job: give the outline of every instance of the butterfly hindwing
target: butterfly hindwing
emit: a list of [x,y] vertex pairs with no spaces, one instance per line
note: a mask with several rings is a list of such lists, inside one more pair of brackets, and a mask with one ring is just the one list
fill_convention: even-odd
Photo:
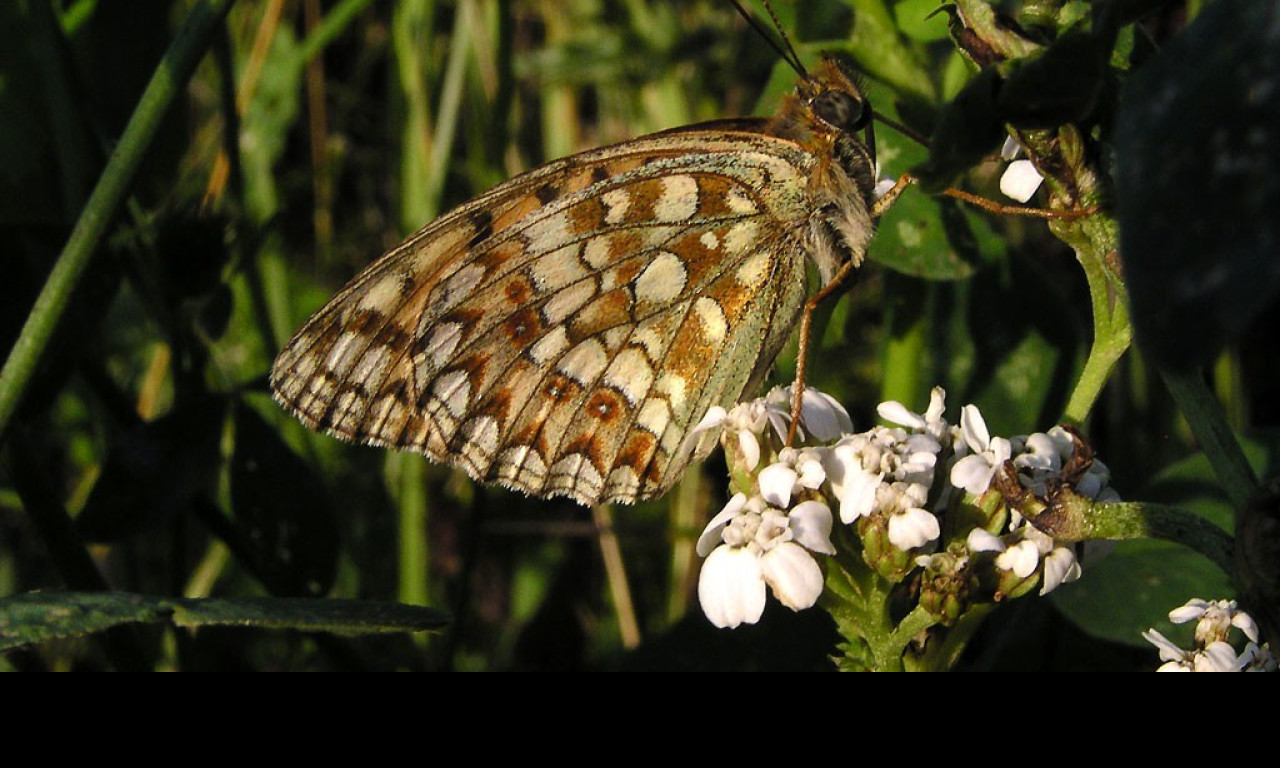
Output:
[[517,177],[432,223],[367,268],[296,334],[279,357],[271,375],[277,398],[305,422],[347,439],[414,450],[461,467],[478,480],[496,481],[538,496],[567,495],[584,504],[655,497],[673,483],[687,459],[686,435],[712,405],[729,405],[761,378],[789,334],[806,294],[803,238],[809,219],[806,180],[816,160],[793,143],[764,134],[762,121],[733,121],[734,130],[695,126],[573,156]]

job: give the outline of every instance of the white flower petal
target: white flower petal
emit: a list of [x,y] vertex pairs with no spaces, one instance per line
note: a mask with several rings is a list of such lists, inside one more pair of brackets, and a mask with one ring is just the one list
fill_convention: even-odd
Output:
[[699,575],[698,594],[700,604],[706,616],[716,627],[733,628],[743,623],[754,624],[759,620],[765,606],[766,588],[761,574],[760,558],[748,550],[731,548],[722,546],[714,550],[706,559]]
[[1026,578],[1034,572],[1039,562],[1040,554],[1034,542],[1024,540],[997,556],[995,563],[996,567],[1004,570],[1011,571],[1021,578]]
[[747,496],[742,493],[736,493],[729,501],[721,511],[709,521],[700,536],[696,545],[696,550],[699,556],[705,557],[721,543],[721,534],[725,526],[743,509],[747,501]]
[[1057,588],[1060,584],[1073,581],[1079,578],[1081,574],[1081,569],[1073,551],[1065,547],[1059,547],[1049,554],[1045,559],[1043,582],[1039,595],[1044,595]]
[[1006,161],[1011,161],[1018,157],[1022,150],[1021,145],[1011,136],[1006,136],[1005,140],[1002,146],[1000,153],[1001,158]]
[[803,457],[797,461],[796,467],[799,472],[798,484],[805,488],[812,489],[818,489],[826,480],[826,473],[822,462],[817,455]]
[[784,464],[771,464],[761,470],[757,478],[761,497],[768,503],[780,509],[786,509],[789,505],[791,495],[799,476],[794,469]]
[[743,429],[738,432],[739,445],[743,458],[746,463],[746,470],[750,472],[755,470],[759,463],[761,451],[760,446],[755,434],[749,430]]
[[1230,644],[1224,641],[1216,641],[1209,644],[1202,653],[1196,655],[1195,672],[1238,672],[1243,666],[1240,658]]
[[802,547],[792,542],[777,545],[760,558],[763,578],[772,589],[774,595],[780,602],[793,610],[799,610],[811,607],[822,592],[823,578],[821,570],[811,555]]
[[802,397],[802,420],[810,435],[822,442],[829,442],[839,438],[842,433],[852,432],[852,422],[847,412],[840,403],[830,396],[816,389],[806,388]]
[[1004,542],[1000,538],[989,532],[983,529],[975,528],[969,534],[966,540],[966,546],[972,552],[1004,552],[1007,548]]
[[1242,630],[1242,631],[1250,641],[1257,643],[1259,639],[1258,629],[1255,621],[1248,613],[1241,611],[1237,611],[1232,617],[1231,621],[1232,625]]
[[971,403],[962,408],[961,421],[961,428],[965,441],[973,451],[979,453],[987,450],[990,443],[990,438],[983,416],[977,407]]
[[1169,613],[1169,620],[1175,624],[1179,624],[1198,619],[1204,615],[1209,607],[1209,603],[1200,599],[1192,599],[1182,606],[1174,610]]
[[1155,629],[1149,629],[1141,634],[1144,638],[1156,646],[1159,650],[1160,659],[1164,661],[1176,662],[1183,660],[1186,656],[1186,652]]
[[691,432],[691,434],[701,432],[720,427],[724,422],[728,413],[722,406],[712,406],[701,421]]
[[843,490],[840,501],[840,518],[843,523],[850,524],[859,518],[871,514],[875,507],[876,493],[884,478],[883,474],[873,474],[864,470],[859,466],[844,478]]
[[911,508],[890,517],[888,524],[888,536],[891,543],[899,549],[906,551],[923,545],[938,538],[940,534],[938,518],[928,511],[920,508]]
[[980,495],[986,491],[995,470],[988,461],[980,454],[972,454],[962,458],[953,465],[950,474],[950,481],[952,485],[975,495]]
[[833,555],[836,551],[830,539],[833,522],[833,516],[828,506],[818,501],[811,500],[802,502],[794,507],[789,514],[790,526],[795,542],[814,552]]
[[926,425],[925,418],[911,411],[898,401],[887,401],[880,404],[877,408],[877,413],[883,420],[912,429],[924,429]]
[[1021,203],[1027,202],[1035,193],[1044,179],[1030,160],[1022,159],[1010,163],[1000,179],[1000,191],[1008,197]]

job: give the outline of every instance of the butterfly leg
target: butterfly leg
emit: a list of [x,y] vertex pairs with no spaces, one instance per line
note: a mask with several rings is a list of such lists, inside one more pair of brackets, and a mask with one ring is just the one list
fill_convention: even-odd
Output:
[[[813,314],[819,304],[837,290],[849,273],[860,264],[861,258],[848,260],[836,273],[828,284],[811,297],[805,305],[801,316],[795,381],[793,385],[793,397],[791,413],[791,420],[786,441],[788,448],[794,444],[801,413],[804,393],[807,356]],[[872,220],[877,219],[895,203],[898,198],[916,179],[908,174],[903,174],[888,191],[873,203],[870,213]]]
[[792,387],[793,395],[790,423],[785,445],[790,448],[794,443],[801,414],[805,387],[806,363],[813,315],[818,305],[835,291],[856,266],[855,262],[851,260],[844,263],[827,285],[816,293],[806,302],[801,315],[795,379]]
[[915,178],[909,174],[904,174],[897,179],[894,185],[873,203],[870,211],[871,219],[877,220],[894,204],[907,187],[916,182]]

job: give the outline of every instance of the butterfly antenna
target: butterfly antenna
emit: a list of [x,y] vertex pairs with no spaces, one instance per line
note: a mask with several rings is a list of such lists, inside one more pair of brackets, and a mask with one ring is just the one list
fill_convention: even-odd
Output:
[[786,35],[773,9],[766,0],[764,5],[774,25],[774,31],[780,40],[776,39],[769,29],[756,20],[743,6],[739,0],[730,0],[731,4],[737,9],[739,13],[775,50],[800,76],[807,76],[807,72]]

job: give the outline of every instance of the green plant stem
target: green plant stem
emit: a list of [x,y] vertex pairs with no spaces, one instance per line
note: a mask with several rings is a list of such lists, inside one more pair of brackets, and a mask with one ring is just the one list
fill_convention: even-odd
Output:
[[73,292],[127,191],[166,112],[191,75],[230,7],[232,0],[199,0],[189,13],[153,75],[35,303],[0,375],[0,439],[6,434],[9,424]]
[[1079,529],[1064,530],[1052,525],[1042,526],[1043,516],[1035,519],[1036,526],[1062,542],[1103,540],[1159,539],[1179,543],[1207,557],[1229,575],[1233,569],[1233,542],[1231,536],[1207,519],[1186,510],[1170,506],[1143,502],[1125,503],[1097,503],[1074,493],[1055,509],[1079,523]]
[[1130,347],[1132,340],[1132,329],[1129,315],[1127,294],[1122,283],[1094,248],[1077,244],[1077,257],[1083,269],[1088,283],[1092,307],[1094,338],[1087,360],[1066,407],[1063,418],[1070,423],[1082,423],[1096,401],[1119,360]]
[[1181,372],[1162,370],[1161,374],[1166,385],[1224,487],[1236,510],[1238,529],[1239,517],[1248,507],[1250,501],[1258,487],[1258,481],[1228,423],[1225,413],[1198,371]]
[[302,43],[299,49],[299,60],[304,63],[322,52],[326,46],[346,30],[352,21],[370,4],[371,0],[343,0],[329,11]]

